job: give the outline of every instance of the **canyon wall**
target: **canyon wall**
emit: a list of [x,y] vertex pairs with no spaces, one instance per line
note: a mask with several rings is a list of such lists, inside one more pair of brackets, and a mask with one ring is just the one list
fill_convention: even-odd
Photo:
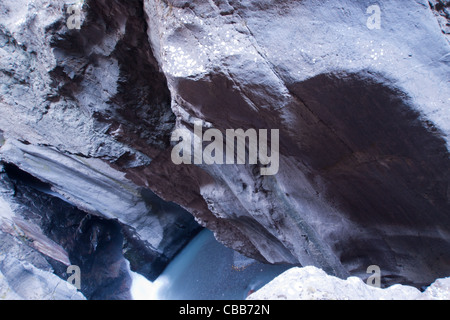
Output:
[[[0,217],[2,236],[14,237],[52,263],[52,272],[64,278],[65,265],[81,264],[94,279],[105,279],[113,289],[95,293],[102,280],[92,280],[82,291],[89,298],[126,298],[130,280],[125,273],[127,258],[131,268],[154,280],[176,253],[201,229],[197,223],[212,230],[219,241],[245,255],[265,262],[320,267],[331,275],[345,278],[351,275],[365,278],[368,265],[379,265],[383,272],[383,286],[400,283],[421,287],[448,275],[450,260],[450,197],[449,181],[450,85],[449,1],[361,1],[270,1],[88,0],[79,4],[80,29],[71,27],[71,1],[48,1],[4,0],[0,5],[0,159],[2,163],[2,198],[9,208]],[[261,164],[174,165],[172,158],[171,134],[177,129],[194,130],[194,122],[201,120],[205,129],[279,130],[279,169],[276,175],[261,176]],[[97,253],[103,262],[97,271],[90,261]]]

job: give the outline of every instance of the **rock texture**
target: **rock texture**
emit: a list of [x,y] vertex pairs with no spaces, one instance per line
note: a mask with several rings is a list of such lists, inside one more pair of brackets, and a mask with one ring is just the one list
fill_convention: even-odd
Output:
[[[431,7],[427,1],[380,1],[380,29],[368,28],[368,2],[316,1],[215,1],[211,2],[145,1],[150,36],[156,57],[167,77],[178,127],[192,128],[192,121],[197,118],[205,120],[208,125],[222,130],[233,128],[280,129],[280,171],[275,177],[260,177],[256,166],[202,166],[202,174],[191,168],[177,168],[177,177],[156,160],[144,171],[161,176],[154,187],[160,193],[185,205],[225,243],[249,255],[256,254],[273,263],[284,262],[320,266],[331,274],[345,277],[349,274],[363,276],[367,266],[378,263],[386,275],[384,286],[399,282],[419,286],[431,283],[435,278],[445,276],[449,258],[449,156],[449,44],[435,16],[438,6]],[[173,179],[195,183],[197,196],[186,196],[185,188],[168,191],[171,182],[165,172]]]
[[[15,237],[0,230],[0,300],[84,300],[85,298],[76,288],[63,279],[55,275],[54,261],[49,261],[45,259],[46,255],[41,254],[38,250],[24,244],[26,235]],[[3,213],[5,209],[3,205],[2,209]]]
[[8,256],[0,258],[0,299],[5,300],[85,300],[85,298],[75,287],[48,271],[47,272],[37,268],[33,264],[26,263]]
[[450,31],[450,25],[449,21],[450,17],[450,2],[447,0],[431,0],[433,1],[429,1],[429,3],[433,10],[441,28],[443,33],[447,36],[447,39],[449,39]]
[[[37,187],[25,191],[25,207],[39,207],[32,222],[24,222],[24,229],[38,229],[37,234],[58,238],[51,242],[60,252],[57,260],[64,263],[87,263],[86,268],[93,268],[87,261],[100,258],[82,256],[91,254],[89,240],[91,233],[113,232],[118,238],[114,249],[109,248],[103,254],[106,260],[122,251],[130,262],[132,270],[138,271],[153,280],[161,273],[167,263],[201,228],[190,214],[175,204],[163,201],[143,185],[139,186],[128,180],[120,170],[150,164],[151,157],[168,148],[170,134],[175,122],[175,117],[170,108],[170,94],[153,56],[147,38],[143,7],[140,1],[93,2],[86,5],[82,11],[83,31],[68,30],[66,23],[69,3],[64,1],[13,2],[5,1],[0,4],[1,23],[0,28],[0,65],[1,89],[0,106],[1,160],[38,178]],[[83,289],[88,298],[106,298],[95,294],[95,288],[100,286],[99,274],[124,270],[124,264],[115,271],[106,271],[104,264],[97,272],[92,283],[85,281],[87,287]],[[8,188],[11,195],[5,202],[17,201],[13,182]],[[69,209],[60,220],[46,211],[56,205],[55,215]],[[83,229],[83,238],[75,241],[77,228]],[[39,251],[53,259],[55,255],[44,250]],[[115,261],[101,261],[106,265]],[[58,198],[69,204],[63,204]]]
[[[199,229],[190,212],[201,225],[213,230],[217,239],[245,255],[266,262],[320,267],[330,274],[345,278],[351,275],[365,277],[367,265],[378,264],[384,273],[383,286],[400,283],[421,287],[447,275],[450,265],[449,108],[450,43],[448,37],[448,1],[378,1],[380,29],[370,27],[368,20],[373,18],[369,1],[255,1],[101,0],[80,2],[80,29],[67,29],[69,1],[28,0],[4,0],[0,5],[0,160],[32,175],[45,185],[26,193],[36,199],[66,202],[79,214],[74,225],[86,227],[78,238],[85,246],[76,250],[88,265],[92,237],[110,241],[111,247],[99,255],[119,260],[117,270],[123,270],[122,245],[133,269],[153,279]],[[280,129],[280,170],[276,176],[260,176],[259,165],[174,165],[170,157],[172,148],[170,137],[175,128],[191,129],[195,120],[218,129]],[[2,215],[15,216],[36,242],[41,244],[39,252],[62,264],[77,260],[69,254],[77,245],[66,241],[73,236],[59,237],[45,231],[45,210],[37,210],[35,219],[26,220],[12,208]],[[10,206],[17,202],[12,182],[1,196]],[[126,288],[125,276],[118,287]],[[88,298],[94,294],[90,284]]]
[[249,296],[246,300],[448,300],[450,297],[450,278],[439,279],[430,286],[422,293],[414,287],[402,285],[394,285],[384,289],[369,286],[360,279],[355,277],[351,277],[345,280],[330,276],[323,271],[314,267],[306,267],[304,268],[294,268],[287,271],[279,276],[262,288]]
[[[130,299],[131,278],[128,273],[128,263],[122,254],[123,240],[120,223],[95,217],[85,213],[56,197],[45,193],[47,186],[38,180],[8,165],[1,176],[2,198],[2,213],[0,217],[0,229],[5,240],[2,246],[2,251],[6,256],[4,263],[4,272],[8,278],[16,279],[17,283],[12,283],[12,287],[19,286],[22,293],[26,290],[27,283],[40,282],[44,288],[42,293],[32,291],[39,290],[30,284],[28,295],[24,295],[23,299],[32,299],[36,293],[36,299],[70,299],[70,296],[51,296],[47,292],[55,282],[55,278],[69,283],[68,267],[74,265],[80,268],[81,291],[87,299]],[[24,265],[13,272],[11,277],[9,267],[15,264]],[[14,195],[9,192],[8,186],[13,186]],[[43,261],[47,262],[48,268],[42,268]],[[43,285],[48,281],[48,289]],[[14,260],[8,258],[12,253]],[[43,269],[42,273],[34,270]],[[15,243],[9,238],[16,239]]]
[[[176,245],[167,243],[165,252],[158,253],[151,249],[147,242],[142,240],[132,227],[113,220],[87,213],[77,208],[60,195],[51,190],[49,185],[44,183],[10,164],[3,166],[3,173],[0,177],[2,196],[1,200],[0,229],[8,236],[14,236],[24,248],[32,248],[35,254],[39,254],[52,265],[51,271],[66,281],[70,276],[66,273],[68,265],[80,266],[81,276],[81,291],[89,299],[131,299],[129,291],[131,286],[131,278],[129,274],[129,266],[152,279],[160,273],[171,257],[177,253],[176,247],[185,241],[186,233],[181,239],[176,227],[166,233],[164,239],[174,241]],[[181,213],[179,208],[163,202],[150,194],[145,194],[149,202],[155,205],[151,212],[166,213],[169,217],[175,212]],[[20,263],[34,264],[27,255],[21,255]],[[2,252],[9,253],[12,249],[5,242]],[[182,219],[177,226],[183,225]]]

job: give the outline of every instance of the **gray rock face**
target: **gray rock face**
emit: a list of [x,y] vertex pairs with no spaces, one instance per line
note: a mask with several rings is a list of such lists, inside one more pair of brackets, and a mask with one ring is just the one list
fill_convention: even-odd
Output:
[[44,257],[44,255],[24,244],[22,240],[0,231],[0,300],[84,300],[85,298],[75,287],[68,282],[54,274],[54,269]]
[[92,2],[82,10],[83,31],[68,30],[66,23],[69,16],[66,12],[70,4],[63,1],[52,2],[40,1],[34,3],[6,1],[0,4],[2,23],[0,27],[1,111],[1,160],[13,164],[51,186],[46,192],[55,197],[59,197],[89,214],[120,222],[125,234],[125,254],[131,263],[131,268],[144,274],[151,279],[156,278],[168,262],[200,228],[191,215],[177,205],[160,200],[144,185],[138,186],[127,179],[124,172],[128,168],[148,165],[153,157],[169,147],[169,136],[175,123],[175,117],[170,108],[170,95],[163,75],[159,71],[148,42],[142,3],[138,1]]
[[37,268],[31,264],[22,262],[16,259],[7,257],[0,259],[0,298],[3,300],[85,300],[84,296],[78,292],[76,288],[52,273],[43,271]]
[[443,33],[447,36],[447,39],[449,39],[450,31],[450,25],[449,21],[450,17],[450,2],[447,0],[431,0],[433,1],[429,1],[429,3],[433,10],[441,28]]
[[311,1],[272,2],[268,1],[163,2],[145,1],[149,24],[149,35],[172,92],[172,107],[178,116],[178,126],[191,128],[193,119],[200,118],[222,130],[233,128],[280,129],[280,171],[275,177],[262,177],[250,166],[205,166],[201,168],[209,174],[209,180],[201,176],[197,190],[214,216],[231,223],[236,230],[231,236],[207,215],[193,212],[217,233],[218,238],[239,250],[245,237],[268,262],[296,262],[323,267],[327,272],[342,276],[349,274],[362,275],[368,265],[377,264],[389,275],[385,283],[403,282],[419,285],[429,283],[436,277],[444,276],[449,253],[447,224],[449,217],[449,97],[449,44],[435,18],[436,6],[432,9],[426,1],[383,1],[378,5],[380,28],[372,27],[370,3],[333,1],[322,3]]
[[[81,292],[89,299],[129,299],[131,282],[128,265],[150,278],[155,277],[161,272],[169,259],[177,253],[176,249],[185,239],[186,235],[180,238],[179,229],[184,220],[177,221],[178,226],[166,231],[164,235],[163,252],[158,252],[140,238],[138,233],[129,225],[122,224],[116,220],[102,218],[82,211],[66,202],[64,198],[50,189],[50,185],[44,183],[11,165],[5,165],[0,179],[2,190],[0,222],[0,229],[19,240],[25,248],[32,248],[41,254],[41,258],[48,260],[53,267],[51,271],[66,281],[70,276],[65,271],[70,264],[80,267],[81,281]],[[153,205],[152,212],[168,215],[163,220],[168,221],[176,213],[181,213],[180,208],[166,203],[150,193],[145,193],[146,200]],[[0,252],[10,253],[11,249],[6,242]],[[33,263],[25,255],[23,263]]]
[[[313,265],[339,277],[364,276],[368,265],[379,264],[385,276],[383,286],[399,282],[420,287],[448,275],[450,251],[449,152],[450,114],[448,1],[379,1],[377,7],[366,1],[165,1],[139,0],[85,1],[80,10],[81,30],[67,28],[69,1],[4,1],[0,5],[0,161],[13,164],[49,185],[51,196],[62,198],[87,214],[121,224],[127,245],[146,254],[128,254],[135,268],[153,278],[198,229],[197,223],[173,202],[188,210],[200,224],[212,230],[221,242],[248,256],[265,262]],[[260,176],[260,165],[175,165],[171,160],[171,132],[183,128],[193,131],[194,120],[203,119],[206,128],[227,129],[278,129],[280,133],[280,167],[276,176]],[[64,247],[58,261],[65,260]]]

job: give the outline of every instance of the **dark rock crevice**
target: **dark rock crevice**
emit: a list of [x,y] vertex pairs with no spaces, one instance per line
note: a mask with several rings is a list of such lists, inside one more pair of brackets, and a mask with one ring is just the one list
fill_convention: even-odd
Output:
[[450,43],[450,2],[446,0],[430,0],[428,2],[434,14],[435,15],[442,30],[442,33],[446,35],[447,39]]
[[[449,208],[448,95],[448,1],[383,1],[378,4],[381,10],[381,29],[369,27],[368,1],[216,1],[88,0],[83,3],[81,30],[67,30],[67,4],[61,1],[25,6],[24,0],[1,2],[0,59],[1,161],[12,163],[49,184],[14,175],[10,165],[5,167],[14,184],[5,183],[5,201],[18,202],[20,217],[15,217],[31,233],[41,230],[49,251],[61,264],[68,256],[88,270],[85,291],[89,298],[126,297],[127,280],[124,274],[124,255],[133,268],[153,280],[199,228],[187,210],[220,241],[246,255],[266,262],[312,264],[343,277],[348,274],[367,277],[366,268],[374,263],[382,267],[384,286],[399,282],[420,286],[446,275],[449,265]],[[170,135],[175,128],[192,129],[194,118],[200,118],[217,129],[280,129],[280,171],[275,177],[260,177],[257,165],[204,166],[174,165],[171,159]],[[93,278],[103,279],[106,290],[98,290]],[[22,239],[31,245],[40,237]],[[66,203],[61,195],[71,199],[76,206]]]
[[[48,237],[67,251],[71,264],[80,267],[81,273],[81,291],[87,299],[95,300],[112,299],[130,299],[130,293],[131,279],[128,273],[128,266],[122,254],[123,241],[122,226],[117,222],[90,215],[78,209],[72,205],[52,195],[51,186],[42,182],[12,165],[5,163],[5,171],[13,184],[15,192],[14,199],[17,203],[26,208],[23,212],[23,219],[39,226],[44,235]],[[66,281],[69,277],[66,266],[50,257],[44,256],[54,269],[54,273]]]
[[[309,145],[309,163],[314,171],[331,184],[329,193],[349,191],[349,195],[341,197],[353,203],[352,213],[367,212],[356,221],[374,226],[379,218],[389,223],[404,221],[412,226],[420,223],[409,219],[417,218],[422,223],[448,219],[449,206],[447,196],[450,163],[448,150],[442,133],[428,122],[408,103],[404,93],[386,85],[386,81],[362,74],[363,75],[321,75],[297,85],[292,85],[291,90],[303,99],[319,118],[351,148],[340,153],[338,146],[330,145],[331,139],[316,140],[320,136],[312,130]],[[397,207],[403,208],[403,214],[392,210]],[[425,216],[419,212],[429,212]],[[409,218],[404,215],[408,211]],[[365,209],[360,205],[367,205]],[[363,199],[357,198],[359,194]]]
[[[131,282],[128,270],[140,273],[152,281],[160,275],[168,264],[184,246],[191,239],[201,230],[201,226],[194,227],[192,217],[176,204],[163,201],[149,190],[143,190],[145,200],[149,207],[149,214],[156,215],[164,222],[165,226],[162,237],[161,249],[153,248],[148,242],[143,240],[134,228],[115,220],[111,220],[87,213],[69,203],[51,190],[51,185],[41,181],[11,164],[5,164],[4,169],[12,183],[14,190],[14,200],[24,208],[30,208],[23,213],[25,219],[38,226],[45,235],[66,250],[71,264],[81,267],[82,278],[82,293],[89,299],[129,299]],[[66,266],[48,256],[47,259],[54,268],[56,274],[62,278],[67,279]]]
[[[147,37],[147,26],[142,0],[117,1],[88,1],[84,4],[87,14],[81,29],[67,31],[64,24],[58,23],[51,28],[54,34],[52,44],[59,64],[51,73],[58,91],[57,95],[75,101],[86,113],[91,114],[98,123],[98,130],[111,136],[118,141],[132,147],[152,158],[160,151],[169,147],[170,135],[175,123],[175,117],[170,108],[170,93],[164,76],[160,71]],[[135,155],[128,153],[113,161],[116,167],[126,168],[137,164]],[[111,82],[111,86],[106,87],[101,81],[110,82],[108,78],[113,77],[115,65],[117,63],[117,83]],[[110,69],[110,75],[101,73]]]

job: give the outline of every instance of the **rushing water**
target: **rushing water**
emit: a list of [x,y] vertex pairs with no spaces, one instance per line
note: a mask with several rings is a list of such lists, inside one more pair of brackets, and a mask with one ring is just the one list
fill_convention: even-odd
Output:
[[132,273],[133,281],[132,294],[134,299],[186,300],[238,300],[245,299],[250,292],[257,290],[277,276],[292,266],[280,265],[269,265],[260,263],[245,257],[217,242],[210,230],[203,230],[177,255],[160,276],[152,283],[139,274]]

